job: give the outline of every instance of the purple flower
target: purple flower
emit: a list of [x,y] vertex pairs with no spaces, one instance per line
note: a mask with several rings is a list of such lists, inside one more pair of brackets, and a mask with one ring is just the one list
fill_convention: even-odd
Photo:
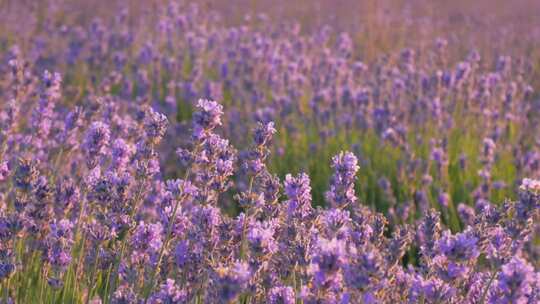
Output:
[[15,272],[15,266],[14,261],[10,258],[11,254],[8,255],[7,252],[0,252],[0,281],[3,281],[3,279],[8,278]]
[[50,231],[45,240],[45,251],[44,258],[51,266],[53,271],[52,276],[48,278],[48,281],[51,286],[55,288],[60,288],[64,283],[58,278],[60,273],[64,272],[70,264],[72,259],[71,253],[73,242],[73,232],[72,234],[73,223],[68,220],[64,219],[59,221],[53,221],[50,225]]
[[421,292],[422,296],[427,303],[440,303],[445,301],[453,297],[456,293],[456,289],[445,283],[437,279],[431,279],[429,280],[423,281],[419,287]]
[[445,256],[449,259],[455,261],[468,261],[477,258],[479,254],[478,245],[478,238],[474,236],[471,230],[467,230],[463,232],[456,235],[453,235],[448,231],[443,232],[443,236],[441,238],[436,244],[437,251],[441,254]]
[[250,251],[257,257],[258,256],[275,253],[278,247],[275,239],[274,238],[274,230],[273,223],[269,222],[256,222],[252,225],[251,225],[247,234],[247,239],[250,247]]
[[375,248],[371,246],[366,246],[353,250],[355,251],[350,257],[349,262],[346,263],[345,268],[345,280],[348,286],[354,289],[358,288],[364,290],[369,286],[376,283],[378,279],[382,278],[384,274],[384,261],[379,251]]
[[451,200],[450,196],[448,193],[441,191],[438,196],[438,200],[437,200],[439,204],[442,208],[447,209]]
[[540,209],[540,181],[526,178],[524,178],[519,188],[519,200],[516,205],[517,217],[522,220],[527,220],[534,211]]
[[166,116],[153,110],[150,106],[145,113],[144,122],[144,129],[147,137],[151,142],[155,144],[159,142],[163,136],[164,136],[168,126],[168,121]]
[[412,233],[410,228],[407,224],[403,226],[397,226],[392,234],[392,238],[389,243],[386,249],[387,251],[386,258],[387,262],[390,267],[394,266],[400,262],[403,256],[407,250],[412,240]]
[[135,264],[144,265],[145,263],[149,263],[153,264],[157,263],[157,257],[162,245],[162,227],[160,223],[152,224],[147,224],[141,221],[137,226],[133,234],[131,242],[133,250],[131,257],[131,262]]
[[165,283],[160,286],[159,291],[155,292],[149,299],[149,303],[154,304],[174,304],[187,303],[188,301],[186,292],[178,287],[173,279],[167,279]]
[[337,278],[338,271],[345,265],[346,259],[345,243],[343,241],[335,239],[329,240],[322,238],[318,238],[314,251],[312,254],[310,270],[314,277],[314,283],[318,286],[324,286]]
[[189,180],[176,179],[174,180],[167,180],[166,183],[167,190],[174,196],[177,197],[193,197],[197,196],[198,192],[198,190],[196,186],[192,184]]
[[6,180],[10,172],[9,168],[8,163],[7,161],[0,161],[0,182]]
[[534,273],[534,268],[520,257],[513,257],[508,263],[502,266],[502,270],[499,274],[497,280],[496,285],[493,290],[489,302],[492,304],[512,303],[521,304],[530,303],[529,299],[533,290],[533,286],[538,283],[538,274]]
[[288,215],[294,217],[306,217],[310,213],[311,209],[311,189],[309,176],[305,173],[300,173],[297,177],[293,177],[290,173],[286,175],[284,184],[285,192],[288,198],[286,202],[288,207],[287,208]]
[[112,160],[111,167],[119,171],[124,171],[135,151],[134,147],[130,144],[118,137],[113,143],[111,150]]
[[258,123],[254,133],[254,141],[257,146],[265,146],[272,138],[273,134],[277,133],[274,127],[274,123],[272,122],[265,123],[267,124]]
[[201,138],[205,132],[210,131],[216,127],[222,125],[221,118],[223,114],[223,107],[215,101],[200,99],[197,104],[198,112],[194,113],[193,118],[193,134],[195,138]]
[[32,160],[21,158],[18,162],[13,178],[15,186],[19,188],[23,191],[29,191],[34,184],[36,183],[39,176],[39,172],[37,168],[37,163]]
[[54,110],[57,102],[61,95],[61,83],[62,79],[59,73],[52,74],[46,70],[43,74],[39,97],[38,108],[37,106],[32,114],[32,120],[31,122],[37,136],[34,137],[34,144],[40,149],[47,139],[50,133],[55,116],[55,112]]
[[327,199],[333,207],[342,208],[355,203],[357,199],[355,195],[354,188],[355,177],[359,168],[356,156],[350,152],[342,152],[332,159],[332,166],[335,171],[331,181],[330,191],[326,192],[326,197]]
[[268,293],[267,299],[267,303],[272,304],[294,304],[295,302],[295,295],[294,290],[292,287],[288,286],[277,286],[271,288]]
[[422,254],[426,257],[431,257],[435,254],[435,250],[434,250],[436,242],[439,240],[441,231],[440,214],[434,210],[430,210],[425,216],[418,227],[417,234],[419,241]]
[[473,225],[475,217],[475,209],[463,203],[459,203],[458,206],[457,210],[461,221],[466,225]]
[[322,223],[322,231],[325,235],[328,238],[347,239],[349,236],[351,228],[350,226],[351,222],[349,211],[337,209],[329,209],[331,210],[326,210],[321,214],[320,219]]
[[110,139],[110,133],[109,126],[102,122],[98,121],[92,123],[90,127],[87,131],[83,141],[82,148],[85,154],[87,163],[90,169],[97,165],[98,158],[106,153],[106,149]]
[[431,152],[431,160],[432,160],[436,163],[439,168],[447,164],[448,160],[447,161],[447,156],[445,152],[442,148],[438,147],[434,147]]
[[229,303],[237,297],[241,292],[247,288],[247,284],[252,275],[247,264],[240,262],[236,262],[231,265],[226,267],[219,267],[215,269],[215,274],[213,299],[212,302],[217,303]]
[[511,257],[512,253],[512,240],[507,234],[503,228],[499,226],[490,229],[487,233],[487,243],[485,246],[486,256],[489,261],[495,266],[499,266],[505,262]]
[[120,286],[119,286],[113,294],[111,301],[111,304],[135,304],[139,302],[137,295],[130,286],[124,284]]

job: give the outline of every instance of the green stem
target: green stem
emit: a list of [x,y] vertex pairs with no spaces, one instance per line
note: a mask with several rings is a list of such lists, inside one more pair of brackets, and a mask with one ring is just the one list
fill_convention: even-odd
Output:
[[[246,241],[247,225],[249,217],[249,206],[246,211],[246,215],[244,219],[242,234],[241,244],[240,249],[240,257],[243,261],[244,260],[246,255]],[[251,196],[252,194],[253,185],[254,181],[257,176],[258,175],[255,175],[250,178],[248,190],[248,196]]]
[[[184,199],[183,194],[176,202],[172,215],[170,218],[164,243],[162,244],[156,266],[152,272],[150,279],[149,288],[144,297],[144,303],[146,304],[149,296],[154,287],[156,277],[160,267],[164,254],[165,250],[172,235],[172,231],[174,224],[177,212],[183,199]],[[184,181],[188,179],[191,171],[188,169],[185,174]],[[197,153],[198,149],[196,149],[195,153]]]
[[118,276],[117,274],[119,266],[123,257],[123,255],[127,246],[127,241],[128,237],[127,234],[123,240],[122,239],[121,249],[119,257],[116,262],[110,267],[114,269],[115,276],[109,292],[108,288],[109,278],[107,278],[107,286],[105,292],[106,299],[104,304],[106,304],[112,295],[113,294],[109,294],[109,293],[114,291],[115,288],[118,283]]
[[[105,304],[108,302],[108,298],[109,286],[110,279],[112,271],[114,265],[111,264],[108,269],[106,276],[107,276],[106,279],[104,291],[103,295],[104,299],[103,298],[104,304]],[[122,250],[123,252],[123,247]]]
[[43,299],[44,288],[47,281],[47,269],[43,269],[45,270],[41,271],[41,277],[40,292],[40,296],[39,298],[40,300]]
[[91,276],[90,283],[86,300],[86,304],[88,304],[90,300],[93,295],[93,290],[95,286],[94,282],[94,278],[97,271],[97,269],[99,262],[99,247],[97,250],[96,256],[96,260],[94,264]]
[[172,230],[176,216],[176,214],[180,205],[181,199],[179,199],[176,203],[168,226],[165,241],[162,245],[157,262],[157,263],[152,273],[150,281],[149,288],[148,292],[146,293],[144,303],[146,303],[151,292],[154,287],[155,280],[158,272],[164,255],[165,249],[167,246],[172,234]]
[[[118,283],[118,275],[116,275],[124,254],[128,239],[129,239],[130,233],[133,229],[128,229],[125,234],[121,244],[121,249],[119,257],[113,265],[111,265],[114,270],[115,275],[112,286],[110,292],[114,291],[115,288]],[[140,205],[141,197],[143,192],[144,186],[141,186],[135,197],[135,207],[131,211],[128,218],[132,218],[137,212]],[[108,287],[109,289],[109,284],[110,276],[112,269],[110,268],[106,283],[105,294],[106,299],[105,300],[105,304],[108,302],[108,298],[110,298],[109,292]]]
[[84,256],[85,246],[86,239],[86,235],[85,231],[83,231],[82,240],[80,250],[76,260],[77,260],[77,264],[74,266],[76,267],[75,272],[74,280],[75,284],[73,290],[74,294],[78,289],[78,282],[80,265],[82,265],[82,260]]
[[484,304],[490,287],[498,272],[494,271],[489,280],[482,294],[482,296],[480,302],[480,303]]

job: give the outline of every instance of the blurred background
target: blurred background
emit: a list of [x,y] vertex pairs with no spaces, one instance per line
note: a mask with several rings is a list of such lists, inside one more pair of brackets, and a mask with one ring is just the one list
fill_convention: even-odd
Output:
[[[234,0],[226,1],[215,0],[183,1],[189,3],[195,3],[205,10],[213,10],[219,13],[224,23],[229,26],[244,25],[254,21],[259,14],[265,14],[275,22],[298,22],[301,26],[302,31],[307,32],[329,25],[338,31],[348,31],[353,37],[363,57],[374,57],[379,52],[387,52],[404,47],[420,46],[431,43],[435,37],[445,37],[452,44],[459,45],[458,49],[479,48],[486,48],[493,52],[495,48],[501,49],[510,44],[515,47],[505,49],[506,52],[518,52],[525,49],[531,50],[540,45],[540,1],[530,0],[481,0],[475,1],[457,0],[453,1],[433,0]],[[0,27],[5,32],[27,35],[30,28],[34,31],[33,23],[43,22],[43,16],[54,12],[66,22],[86,23],[96,17],[111,18],[115,16],[125,7],[129,7],[132,23],[136,24],[139,14],[157,14],[159,7],[166,5],[167,1],[159,0],[112,0],[108,1],[94,0],[84,1],[62,0],[35,1],[31,0],[1,0],[0,7],[3,16]],[[28,15],[32,11],[41,12],[41,17]],[[509,31],[514,35],[506,35]]]

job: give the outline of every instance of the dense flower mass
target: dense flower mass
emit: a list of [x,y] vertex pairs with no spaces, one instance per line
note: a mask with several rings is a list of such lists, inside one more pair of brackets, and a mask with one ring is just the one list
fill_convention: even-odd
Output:
[[[215,13],[194,4],[172,1],[143,12],[117,11],[114,18],[67,18],[63,12],[69,7],[31,8],[27,15],[36,14],[35,24],[21,28],[20,36],[7,37],[3,32],[5,20],[0,18],[0,234],[0,303],[122,303],[126,304],[237,303],[305,304],[408,303],[540,303],[540,138],[538,134],[540,103],[533,87],[538,73],[533,57],[463,51],[445,39],[365,59],[353,35],[327,27],[304,32],[297,23],[272,24],[266,15],[250,16],[242,26],[226,26]],[[0,11],[9,21],[17,10]]]
[[[109,148],[107,144],[112,131],[102,122],[90,124],[79,153],[86,159],[92,154],[95,161],[77,169],[83,178],[79,184],[65,179],[47,181],[41,173],[49,170],[37,161],[21,159],[12,174],[14,205],[4,203],[0,212],[1,262],[1,279],[10,282],[17,274],[31,271],[22,261],[17,244],[24,244],[28,253],[41,252],[43,276],[50,288],[66,292],[66,284],[74,284],[70,276],[89,278],[85,285],[89,293],[95,293],[95,301],[105,298],[114,303],[183,303],[196,302],[227,303],[246,300],[258,303],[295,303],[298,299],[308,303],[373,303],[394,301],[412,303],[423,301],[427,303],[534,303],[540,300],[540,273],[536,270],[538,249],[532,224],[540,215],[537,180],[524,179],[519,189],[519,201],[509,201],[499,207],[480,200],[474,208],[460,205],[460,220],[466,227],[462,232],[442,231],[441,213],[432,209],[410,224],[395,223],[387,228],[384,216],[361,205],[354,191],[359,166],[357,158],[352,152],[341,152],[331,161],[334,172],[327,194],[329,208],[313,208],[310,181],[308,174],[287,175],[283,182],[284,198],[275,192],[281,181],[266,182],[271,176],[266,167],[267,148],[275,131],[272,123],[260,124],[253,131],[254,147],[246,162],[259,161],[258,170],[242,170],[250,180],[249,187],[236,197],[242,211],[234,216],[227,213],[223,198],[235,169],[232,149],[227,141],[214,133],[219,124],[194,121],[193,128],[201,130],[181,154],[190,154],[184,178],[161,181],[161,174],[140,176],[131,164],[154,157],[153,147],[165,133],[162,115],[151,110],[138,126],[142,131],[138,142],[149,140],[146,155],[138,155],[126,140],[119,136]],[[222,112],[208,113],[222,106],[213,101],[201,101],[196,116],[213,115],[212,121],[220,121]],[[81,268],[73,266],[80,258],[88,263]],[[108,280],[108,286],[94,280],[99,277]],[[223,162],[230,162],[224,170]]]

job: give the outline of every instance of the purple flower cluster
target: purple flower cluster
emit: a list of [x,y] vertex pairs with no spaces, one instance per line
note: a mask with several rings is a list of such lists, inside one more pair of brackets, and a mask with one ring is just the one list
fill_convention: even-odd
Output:
[[[326,27],[306,33],[293,23],[276,27],[259,15],[251,26],[223,27],[219,17],[194,5],[171,2],[138,19],[121,10],[114,19],[97,19],[76,26],[47,11],[39,20],[47,35],[20,40],[23,51],[0,33],[0,59],[8,59],[0,67],[0,191],[0,303],[44,301],[58,303],[309,303],[540,303],[540,142],[533,131],[539,127],[540,106],[531,84],[535,75],[533,59],[495,56],[483,60],[477,52],[449,56],[449,42],[438,38],[433,46],[404,49],[369,62],[360,61],[353,36]],[[138,32],[147,27],[147,36]]]
[[[85,251],[86,270],[94,277],[101,272],[109,282],[106,296],[116,303],[135,303],[139,301],[154,303],[182,303],[200,299],[213,303],[248,300],[253,302],[292,303],[302,299],[306,303],[355,303],[357,299],[367,303],[389,302],[462,303],[483,300],[493,303],[533,303],[539,300],[538,272],[533,265],[531,246],[535,241],[532,224],[539,216],[538,180],[525,179],[519,189],[519,200],[498,207],[481,200],[475,208],[462,205],[459,213],[467,227],[461,232],[454,233],[444,228],[438,212],[432,210],[412,224],[386,226],[385,217],[362,205],[355,193],[358,159],[352,152],[341,152],[331,160],[334,171],[327,194],[328,209],[313,208],[310,180],[308,174],[287,175],[282,185],[285,196],[280,195],[281,182],[268,171],[266,164],[270,151],[268,147],[276,130],[271,122],[258,124],[254,131],[253,146],[237,163],[236,152],[217,132],[222,120],[222,106],[213,101],[201,100],[194,116],[192,142],[179,149],[178,154],[186,167],[184,178],[163,181],[158,165],[155,174],[141,175],[137,163],[160,159],[155,149],[166,132],[168,119],[148,107],[134,115],[144,115],[132,127],[141,131],[125,136],[114,121],[92,123],[81,135],[84,144],[70,153],[80,153],[87,166],[71,165],[76,175],[56,180],[47,180],[42,173],[43,168],[38,160],[19,159],[12,173],[14,206],[19,212],[11,211],[10,205],[2,205],[0,228],[1,277],[6,280],[17,271],[15,244],[22,242],[41,248],[49,285],[62,289],[66,276],[76,270],[73,245],[76,241]],[[226,212],[230,202],[226,196],[237,168],[248,180],[248,186],[234,198],[243,212],[236,215]],[[96,292],[97,285],[90,281],[87,292]]]
[[356,199],[354,188],[357,171],[359,170],[358,161],[355,155],[350,152],[343,152],[332,159],[332,166],[335,170],[335,174],[332,178],[330,189],[326,194],[326,197],[330,204],[332,206],[336,208],[342,208],[355,203]]

